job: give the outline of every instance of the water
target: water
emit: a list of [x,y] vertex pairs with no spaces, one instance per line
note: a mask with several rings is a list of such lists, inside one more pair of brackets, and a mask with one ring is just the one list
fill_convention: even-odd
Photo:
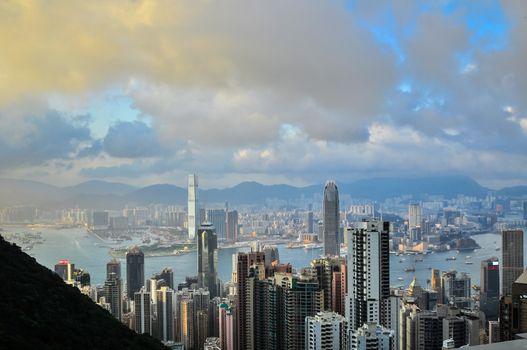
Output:
[[[108,247],[101,247],[101,241],[92,235],[87,235],[83,229],[79,228],[57,230],[53,229],[39,228],[45,240],[44,244],[36,245],[30,252],[39,263],[53,270],[58,260],[67,259],[73,262],[77,268],[82,268],[90,273],[92,285],[103,285],[106,273],[106,264],[111,258]],[[496,234],[484,234],[473,237],[482,248],[477,251],[456,253],[455,251],[431,254],[423,257],[423,262],[413,262],[413,256],[405,256],[405,262],[399,263],[401,257],[390,255],[391,286],[408,286],[414,276],[414,272],[404,272],[405,267],[415,266],[415,275],[421,285],[425,286],[430,277],[429,267],[438,268],[443,271],[455,270],[469,273],[472,279],[472,284],[479,284],[480,274],[480,262],[484,259],[497,255],[501,261],[501,251],[494,250],[501,245],[501,236]],[[196,253],[192,252],[184,255],[163,257],[145,257],[145,279],[156,272],[160,272],[164,267],[171,267],[174,272],[174,279],[175,283],[183,281],[185,276],[196,275]],[[290,262],[296,270],[309,265],[311,260],[315,258],[320,254],[321,250],[288,249],[283,245],[279,245],[280,260],[284,263]],[[219,250],[219,277],[224,281],[230,281],[232,266],[232,255],[240,251],[247,251],[249,248],[229,248]],[[30,231],[25,227],[10,228],[9,231],[19,232]],[[122,275],[126,277],[126,262],[121,258]],[[457,260],[453,261],[444,260],[451,256],[456,256]],[[468,260],[473,261],[472,266],[464,263]],[[472,257],[466,260],[467,255]]]

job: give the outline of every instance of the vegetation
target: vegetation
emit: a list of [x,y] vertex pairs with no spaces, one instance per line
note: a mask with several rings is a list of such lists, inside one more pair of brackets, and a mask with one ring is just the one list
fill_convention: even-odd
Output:
[[129,329],[96,304],[76,288],[67,285],[53,272],[37,263],[35,259],[22,252],[19,247],[6,241],[0,235],[0,280],[2,284],[0,290],[0,349],[162,349],[167,349],[160,342],[147,335],[140,335]]

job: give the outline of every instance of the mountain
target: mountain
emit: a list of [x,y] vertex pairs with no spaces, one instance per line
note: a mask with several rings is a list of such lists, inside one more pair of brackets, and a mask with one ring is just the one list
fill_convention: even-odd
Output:
[[0,179],[0,206],[25,205],[35,205],[35,206],[47,204],[51,201],[56,201],[67,198],[58,187],[34,181],[11,179]]
[[527,186],[515,186],[511,187],[507,187],[502,189],[498,191],[497,192],[498,195],[507,196],[516,196],[518,197],[523,196],[527,196]]
[[85,182],[81,183],[74,186],[64,187],[63,190],[69,194],[74,195],[82,194],[101,195],[124,195],[132,192],[138,188],[130,185],[120,183],[110,182],[99,180],[92,180]]
[[167,349],[160,342],[149,336],[135,333],[113,317],[76,288],[65,284],[60,277],[48,269],[38,264],[33,258],[22,252],[19,247],[6,241],[0,235],[0,280],[3,284],[0,290],[0,349],[71,349],[75,348],[94,349]]
[[143,188],[128,194],[124,198],[129,202],[145,205],[153,203],[174,204],[182,204],[187,202],[187,190],[177,186],[168,184],[157,184],[159,185],[154,185]]
[[376,178],[359,180],[348,184],[342,184],[339,188],[340,192],[349,194],[353,197],[381,200],[392,197],[397,197],[409,194],[416,198],[426,194],[431,195],[442,195],[447,198],[451,198],[461,194],[463,195],[481,197],[485,196],[489,190],[481,185],[471,178],[462,176],[442,176],[440,177],[400,178]]
[[[123,184],[97,180],[85,182],[74,186],[62,188],[32,181],[4,179],[0,179],[0,207],[14,205],[39,205],[54,208],[76,207],[98,209],[120,209],[127,205],[147,205],[155,203],[185,205],[187,201],[187,189],[169,184],[160,184],[139,188]],[[471,178],[463,176],[436,176],[434,177],[399,178],[378,178],[364,179],[348,183],[338,182],[339,192],[341,196],[382,201],[387,198],[409,195],[416,199],[429,195],[443,195],[446,199],[462,195],[483,197],[491,190],[484,187]],[[324,184],[301,187],[286,185],[265,185],[255,182],[243,182],[235,186],[221,189],[200,189],[199,196],[201,203],[205,205],[227,201],[232,204],[264,204],[269,200],[295,201],[303,197],[308,198],[322,197]],[[527,195],[527,186],[507,187],[495,193],[515,197]]]

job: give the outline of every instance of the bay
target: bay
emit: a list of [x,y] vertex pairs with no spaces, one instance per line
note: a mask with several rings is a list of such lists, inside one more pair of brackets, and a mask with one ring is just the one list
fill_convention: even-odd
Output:
[[[103,285],[106,273],[106,263],[111,259],[108,246],[92,235],[87,233],[81,228],[62,229],[38,228],[45,240],[44,244],[36,244],[30,252],[39,263],[53,270],[58,260],[67,259],[74,263],[77,268],[81,268],[89,272],[91,276],[92,285]],[[430,278],[430,268],[437,268],[443,271],[455,270],[459,272],[466,272],[471,276],[472,284],[479,284],[481,261],[493,256],[499,257],[501,262],[501,251],[495,251],[501,244],[501,236],[497,234],[482,234],[473,237],[482,248],[471,252],[458,252],[454,251],[425,255],[422,262],[415,261],[413,256],[390,256],[390,282],[392,287],[407,286],[415,275],[422,286],[426,286],[427,282]],[[159,272],[165,267],[171,267],[174,272],[174,278],[175,284],[184,281],[185,276],[196,275],[196,253],[192,252],[184,255],[160,257],[145,257],[145,278],[149,277],[154,273]],[[291,263],[294,269],[300,269],[309,265],[312,259],[317,258],[322,250],[287,249],[284,245],[278,245],[281,263]],[[232,257],[236,252],[249,250],[249,248],[228,248],[219,250],[219,278],[226,282],[231,279]],[[10,227],[7,231],[16,232],[24,232],[31,230],[26,227]],[[121,259],[122,276],[126,276],[126,264],[124,259]],[[405,272],[405,268],[414,266],[416,272]],[[456,260],[447,261],[446,257],[456,256]],[[470,266],[466,261],[473,262]]]

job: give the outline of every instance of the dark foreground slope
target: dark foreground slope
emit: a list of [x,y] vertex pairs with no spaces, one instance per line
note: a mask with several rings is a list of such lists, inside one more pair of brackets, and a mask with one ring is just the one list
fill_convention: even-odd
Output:
[[33,258],[22,252],[18,247],[7,242],[0,236],[0,349],[167,349],[160,342],[148,336],[137,334],[123,325],[81,293],[77,289],[67,285],[50,270],[38,264]]

